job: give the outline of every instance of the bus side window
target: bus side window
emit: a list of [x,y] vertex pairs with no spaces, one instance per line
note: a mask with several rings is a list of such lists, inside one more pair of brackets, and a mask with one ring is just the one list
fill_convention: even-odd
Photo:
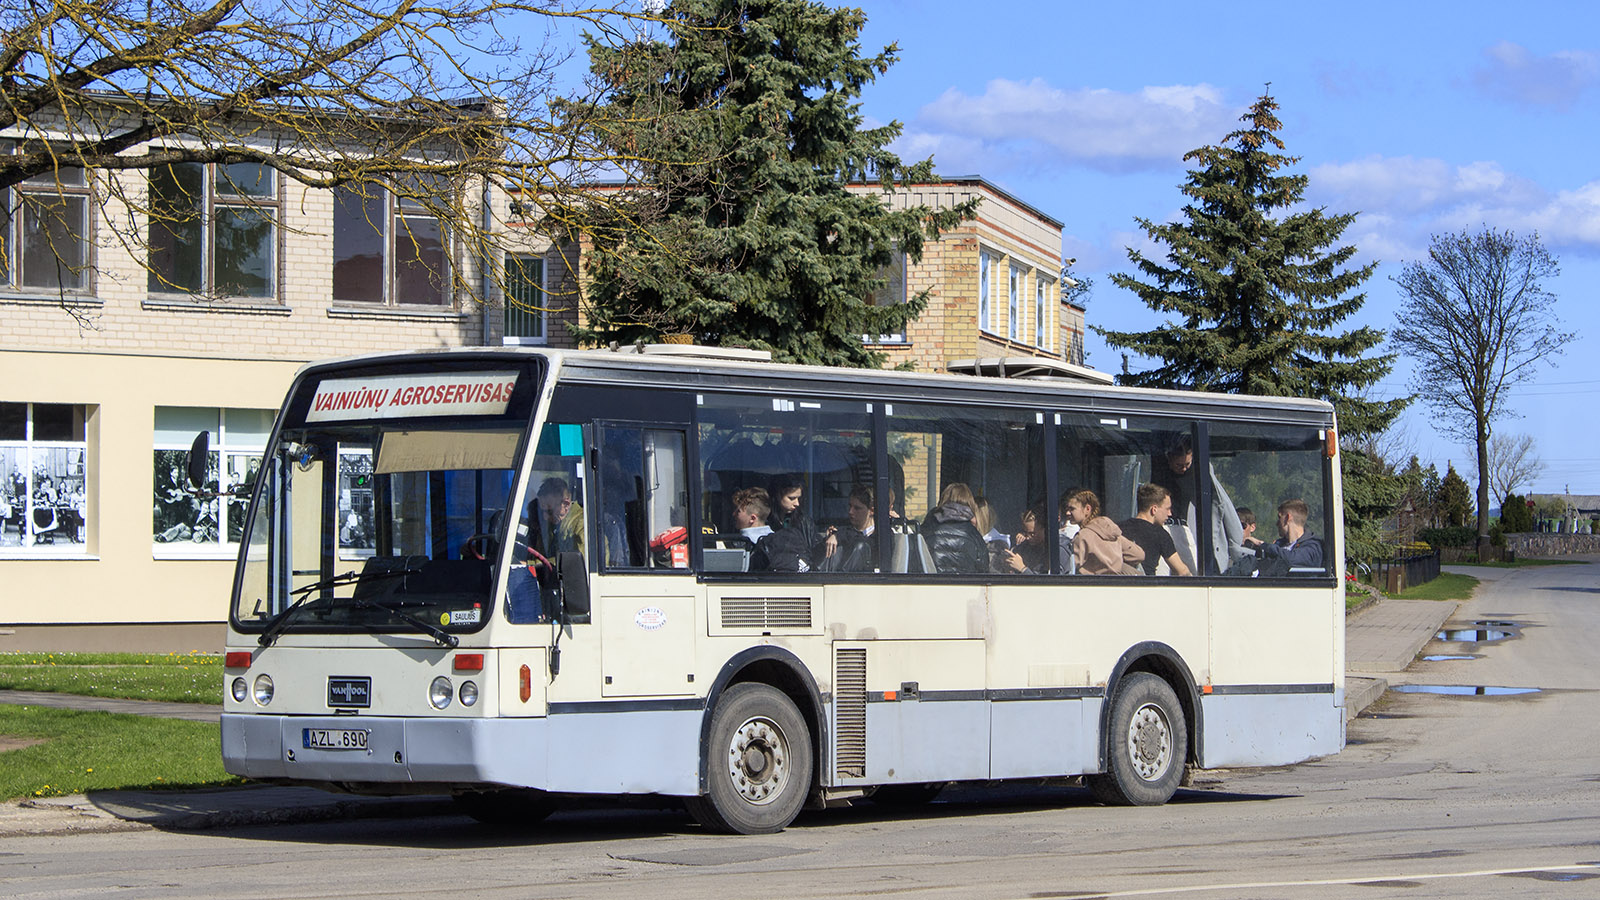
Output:
[[[1213,545],[1224,575],[1247,577],[1291,574],[1296,576],[1325,574],[1331,552],[1331,516],[1325,500],[1328,469],[1321,432],[1311,427],[1218,422],[1210,428],[1210,457],[1219,496],[1216,504],[1221,527],[1214,530]],[[1258,544],[1289,543],[1290,536],[1280,532],[1278,511],[1284,503],[1301,500],[1309,511],[1304,524],[1291,528],[1301,553],[1289,556],[1290,561],[1300,563],[1308,545],[1317,543],[1319,565],[1272,565],[1256,548]]]
[[[1049,571],[1050,552],[1045,533],[1049,517],[1044,512],[1043,423],[1037,412],[895,403],[888,423],[890,460],[904,475],[903,494],[892,501],[917,528],[918,542],[926,546],[933,565],[920,567],[922,573],[1011,575],[1020,573],[1043,574]],[[920,569],[909,563],[903,571],[913,575]]]
[[775,577],[814,572],[870,572],[879,568],[870,522],[864,517],[851,518],[850,496],[869,496],[873,485],[871,404],[855,401],[817,400],[766,395],[710,393],[700,396],[698,412],[702,534],[695,536],[707,571],[732,573],[749,571]]
[[688,495],[686,437],[682,430],[626,425],[606,425],[599,428],[599,510],[595,520],[602,568],[609,569],[689,570]]

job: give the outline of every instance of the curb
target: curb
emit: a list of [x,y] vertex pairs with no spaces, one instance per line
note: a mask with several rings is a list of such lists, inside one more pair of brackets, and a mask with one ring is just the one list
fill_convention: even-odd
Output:
[[1380,698],[1388,690],[1388,681],[1382,677],[1346,675],[1345,684],[1345,719],[1347,723],[1357,717]]

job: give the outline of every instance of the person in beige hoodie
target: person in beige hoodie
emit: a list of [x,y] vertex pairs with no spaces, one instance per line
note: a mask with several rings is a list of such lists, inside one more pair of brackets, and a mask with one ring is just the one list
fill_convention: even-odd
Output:
[[1144,551],[1131,540],[1123,536],[1120,528],[1115,521],[1101,514],[1101,506],[1097,496],[1090,490],[1081,490],[1071,495],[1066,502],[1067,516],[1080,527],[1072,542],[1072,549],[1078,574],[1095,575],[1122,574],[1139,574],[1138,564],[1144,560]]

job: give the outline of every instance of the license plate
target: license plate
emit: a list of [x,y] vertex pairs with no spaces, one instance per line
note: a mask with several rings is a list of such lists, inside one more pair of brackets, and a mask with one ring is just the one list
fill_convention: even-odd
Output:
[[317,729],[305,728],[303,732],[303,744],[306,749],[337,750],[364,750],[368,748],[369,731],[362,729]]

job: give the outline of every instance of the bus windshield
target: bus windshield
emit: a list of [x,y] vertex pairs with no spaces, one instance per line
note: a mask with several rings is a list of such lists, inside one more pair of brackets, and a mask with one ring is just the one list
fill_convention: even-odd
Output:
[[453,645],[453,634],[478,630],[493,614],[491,595],[504,515],[512,497],[516,456],[527,421],[514,416],[384,417],[316,414],[325,387],[312,400],[309,414],[291,409],[263,463],[232,614],[236,625],[267,643],[285,631],[405,631]]

